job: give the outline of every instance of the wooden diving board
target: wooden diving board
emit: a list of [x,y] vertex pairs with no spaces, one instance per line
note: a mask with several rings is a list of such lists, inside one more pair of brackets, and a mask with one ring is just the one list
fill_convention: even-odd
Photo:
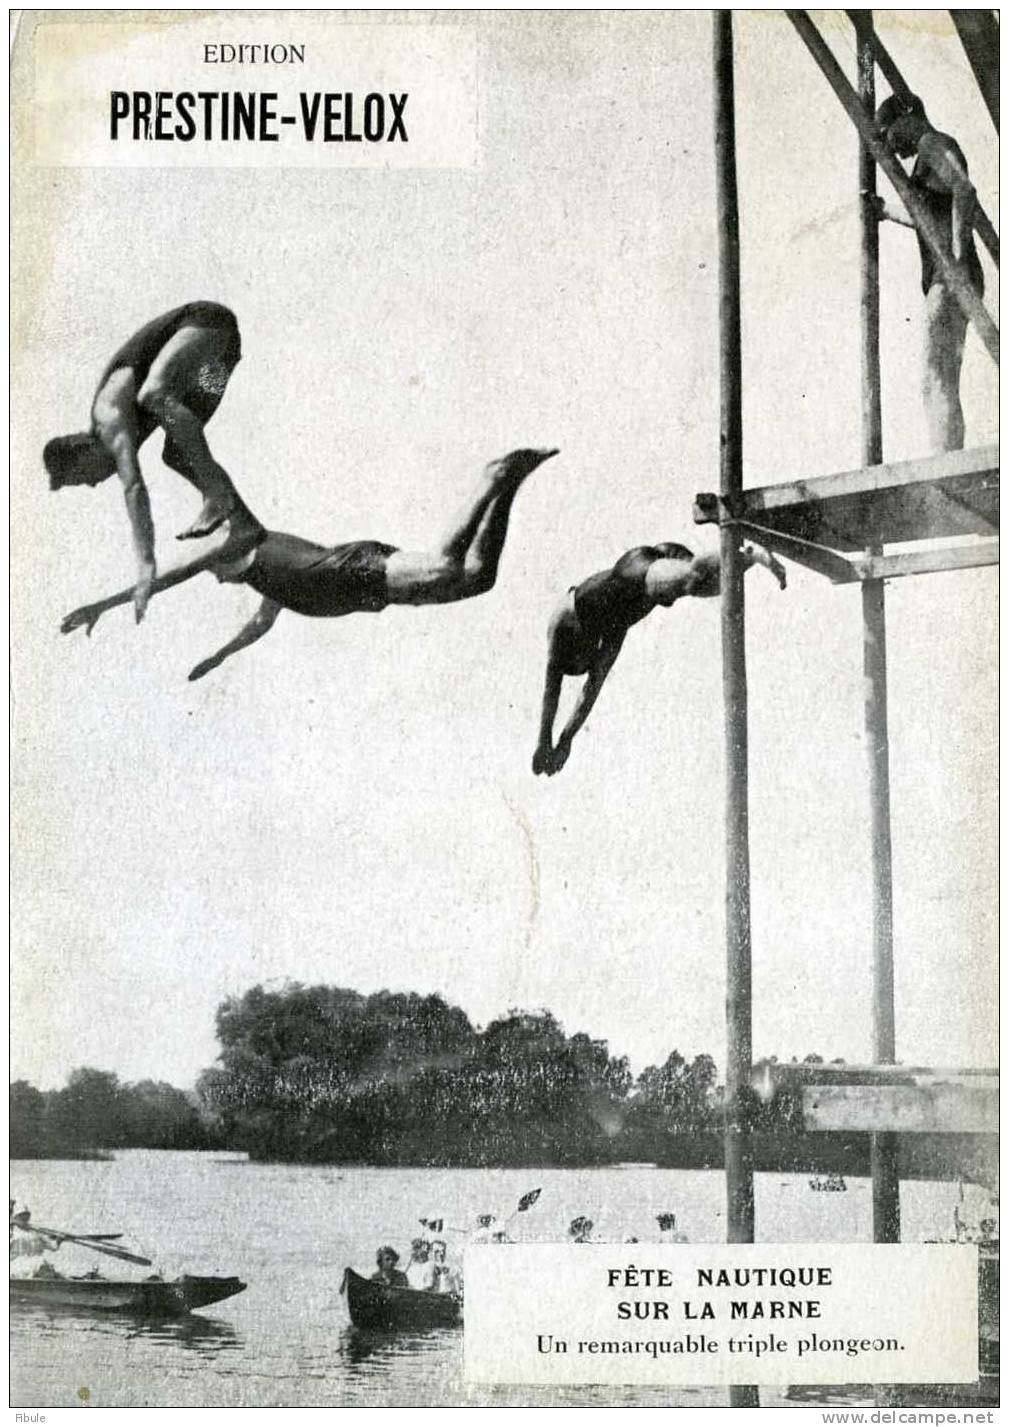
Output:
[[695,501],[694,518],[698,524],[738,520],[833,551],[865,551],[890,544],[969,536],[991,538],[999,533],[999,447],[994,445],[743,490],[732,499],[702,492]]

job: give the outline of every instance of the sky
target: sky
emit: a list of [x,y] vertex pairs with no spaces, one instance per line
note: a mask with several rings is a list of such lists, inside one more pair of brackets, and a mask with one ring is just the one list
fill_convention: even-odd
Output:
[[[434,23],[478,34],[480,148],[475,168],[317,171],[49,168],[31,162],[27,107],[19,113],[14,219],[12,1076],[55,1087],[79,1064],[188,1085],[215,1059],[214,1010],[225,997],[290,981],[440,993],[481,1025],[513,1007],[547,1008],[642,1068],[673,1050],[724,1059],[723,739],[718,601],[687,601],[635,627],[563,774],[532,777],[548,617],[564,590],[636,544],[669,539],[710,550],[715,535],[691,523],[694,493],[718,487],[717,280],[709,18],[705,13],[439,13]],[[518,496],[496,589],[471,603],[320,621],[284,614],[264,641],[196,685],[187,670],[229,638],[257,607],[252,591],[203,577],[154,601],[142,626],[115,610],[88,639],[58,633],[65,612],[131,582],[131,548],[119,489],[48,491],[39,453],[48,436],[85,427],[95,382],[115,347],[152,315],[195,297],[226,302],[240,318],[244,355],[208,433],[213,450],[265,524],[328,544],[366,536],[421,549],[436,536],[488,460],[521,445],[560,447]],[[786,594],[761,570],[748,576],[755,1055],[870,1058],[870,884],[858,594],[792,566]],[[995,571],[980,570],[896,582],[887,587],[898,1059],[916,1064],[989,1064],[995,1059]],[[857,145],[848,121],[781,13],[736,16],[738,160],[742,221],[745,483],[755,486],[859,465]],[[989,214],[998,211],[995,136],[945,12],[876,13],[880,31],[938,126],[957,136]],[[896,460],[928,449],[918,390],[921,301],[914,235],[887,224],[881,236],[884,452]],[[996,437],[995,370],[971,333],[961,382],[970,445]],[[196,495],[161,464],[156,440],[142,453],[162,548],[194,516]],[[853,48],[841,13],[823,24],[849,73]],[[340,18],[326,17],[312,39],[338,55]],[[29,49],[21,43],[14,83],[30,85]]]

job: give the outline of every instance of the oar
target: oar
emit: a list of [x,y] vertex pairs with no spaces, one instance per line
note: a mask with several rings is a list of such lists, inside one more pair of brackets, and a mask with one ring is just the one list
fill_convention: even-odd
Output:
[[153,1260],[124,1250],[106,1245],[96,1240],[51,1229],[32,1222],[29,1228],[35,1232],[62,1242],[71,1242],[122,1260],[145,1266],[152,1266]]

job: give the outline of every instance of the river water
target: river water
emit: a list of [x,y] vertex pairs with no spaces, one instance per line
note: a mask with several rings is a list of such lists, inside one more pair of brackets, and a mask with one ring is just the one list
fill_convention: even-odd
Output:
[[[244,1294],[172,1324],[21,1308],[12,1313],[12,1407],[98,1406],[276,1406],[619,1404],[703,1406],[725,1403],[724,1389],[576,1388],[556,1392],[534,1388],[468,1389],[462,1380],[462,1334],[456,1331],[406,1337],[368,1337],[351,1328],[339,1286],[345,1264],[370,1274],[377,1245],[392,1242],[404,1254],[423,1216],[467,1226],[481,1213],[510,1214],[526,1190],[542,1187],[535,1207],[510,1221],[515,1239],[560,1241],[575,1215],[588,1215],[598,1240],[655,1239],[655,1214],[671,1210],[692,1242],[724,1242],[724,1178],[721,1173],[633,1167],[584,1170],[444,1170],[252,1165],[235,1153],[124,1152],[110,1162],[14,1161],[10,1191],[41,1223],[86,1233],[123,1231],[123,1243],[152,1258],[159,1272],[236,1275],[249,1284]],[[765,1174],[756,1176],[758,1238],[764,1242],[870,1241],[871,1205],[868,1180],[850,1180],[848,1193],[811,1193],[806,1177]],[[949,1183],[904,1183],[901,1188],[904,1238],[918,1240],[949,1237],[957,1188]],[[762,1402],[872,1404],[869,1389],[796,1389],[762,1390]],[[110,1278],[150,1273],[66,1246],[50,1260],[66,1274],[98,1267]],[[985,1198],[967,1186],[967,1211],[980,1218]]]

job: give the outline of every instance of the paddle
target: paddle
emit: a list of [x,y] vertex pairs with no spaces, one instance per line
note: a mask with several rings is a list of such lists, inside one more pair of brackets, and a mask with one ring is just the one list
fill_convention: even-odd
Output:
[[54,1239],[58,1242],[71,1242],[118,1259],[145,1266],[152,1266],[153,1260],[100,1242],[97,1237],[88,1238],[51,1229],[32,1222],[29,1231]]

